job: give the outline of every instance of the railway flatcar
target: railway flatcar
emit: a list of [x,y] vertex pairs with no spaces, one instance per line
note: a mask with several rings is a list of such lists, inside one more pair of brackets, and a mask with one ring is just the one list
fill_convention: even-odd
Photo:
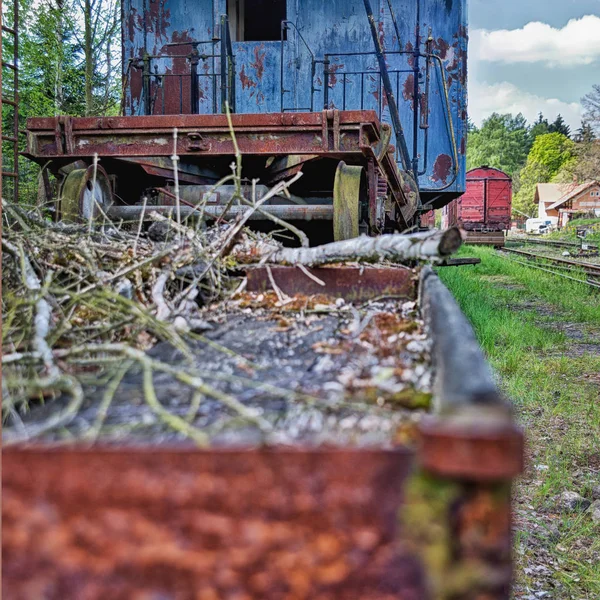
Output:
[[512,193],[512,180],[509,175],[497,169],[485,166],[468,171],[466,178],[466,193],[443,208],[443,227],[460,226],[467,233],[467,243],[500,246],[504,246],[504,232],[510,229],[511,223]]
[[[302,171],[304,176],[291,186],[289,195],[272,197],[263,209],[292,221],[314,221],[313,226],[330,231],[336,239],[408,229],[418,224],[420,214],[445,205],[465,191],[467,36],[466,0],[335,0],[195,0],[124,0],[122,11],[123,89],[123,116],[32,118],[27,122],[28,157],[49,169],[59,179],[59,192],[54,199],[50,185],[44,192],[57,218],[86,221],[102,214],[114,219],[138,219],[146,205],[159,212],[172,212],[175,195],[192,214],[201,203],[205,217],[235,213],[230,204],[232,189],[225,185],[212,194],[213,185],[229,174],[234,152],[227,115],[228,110],[243,159],[243,178],[259,180],[258,197],[269,187]],[[177,175],[174,171],[172,156],[177,155]]]

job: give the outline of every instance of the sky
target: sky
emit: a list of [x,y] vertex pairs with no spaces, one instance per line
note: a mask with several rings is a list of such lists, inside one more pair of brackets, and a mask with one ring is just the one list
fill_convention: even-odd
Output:
[[477,125],[493,112],[523,114],[530,122],[534,122],[540,110],[550,121],[561,113],[573,131],[580,127],[582,113],[581,98],[591,90],[593,84],[600,84],[600,0],[468,0],[470,37],[469,48],[469,110],[471,119]]

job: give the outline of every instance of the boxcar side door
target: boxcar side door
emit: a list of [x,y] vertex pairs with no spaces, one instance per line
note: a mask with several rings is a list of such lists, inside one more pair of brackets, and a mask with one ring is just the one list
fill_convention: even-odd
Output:
[[510,226],[511,204],[511,179],[487,179],[487,213],[485,216],[485,221],[487,226],[499,224],[504,226],[508,229]]

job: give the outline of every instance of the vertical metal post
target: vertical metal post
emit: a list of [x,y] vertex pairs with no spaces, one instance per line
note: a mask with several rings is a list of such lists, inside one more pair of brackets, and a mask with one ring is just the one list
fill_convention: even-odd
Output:
[[198,74],[199,54],[197,45],[192,44],[192,51],[189,56],[190,64],[190,114],[199,114]]
[[221,58],[220,62],[221,72],[221,112],[226,114],[228,80],[227,75],[227,60],[226,43],[227,27],[226,16],[222,14],[221,21],[221,39],[220,43],[221,49]]
[[314,112],[314,100],[315,86],[316,64],[314,57],[311,57],[311,84],[310,107],[310,112]]
[[[213,114],[217,114],[217,85],[216,62],[217,43],[220,39],[216,35],[214,22],[213,24],[212,52],[212,104],[213,102],[212,111]],[[214,0],[213,1],[213,16],[214,14]]]
[[414,100],[413,105],[413,146],[412,169],[416,176],[418,172],[418,144],[419,122],[420,96],[419,75],[420,77],[420,52],[421,38],[420,31],[421,9],[421,0],[416,0],[417,15],[416,16],[416,38],[413,55],[414,59],[414,67],[413,96]]
[[323,75],[323,96],[324,108],[326,111],[329,107],[329,85],[330,71],[329,73],[330,60],[328,56],[326,56],[323,62],[324,66]]
[[426,80],[424,98],[425,99],[423,104],[420,116],[420,129],[424,130],[423,161],[423,167],[418,173],[418,175],[423,175],[427,172],[428,164],[428,148],[429,126],[429,100],[430,92],[431,70],[431,58],[433,41],[431,27],[426,44]]
[[143,63],[143,86],[144,106],[144,110],[146,115],[151,115],[152,113],[151,101],[150,80],[150,57],[148,53],[144,49],[144,53],[142,61]]

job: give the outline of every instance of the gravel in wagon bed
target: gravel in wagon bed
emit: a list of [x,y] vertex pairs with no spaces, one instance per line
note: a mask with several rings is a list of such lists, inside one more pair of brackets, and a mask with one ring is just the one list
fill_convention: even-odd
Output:
[[[431,397],[431,370],[428,341],[415,304],[404,299],[384,299],[357,306],[319,296],[295,297],[282,304],[273,291],[262,294],[243,294],[233,301],[206,306],[203,316],[211,327],[192,347],[193,363],[185,368],[215,389],[234,397],[268,423],[268,430],[261,429],[212,396],[196,394],[168,373],[154,371],[153,378],[156,395],[162,406],[206,434],[211,446],[232,447],[265,444],[357,446],[385,447],[412,441],[416,423],[428,409]],[[100,443],[138,444],[193,443],[159,418],[146,401],[141,368],[134,363],[125,375],[116,391],[96,440]],[[68,427],[44,435],[46,440],[63,441],[84,438],[96,420],[104,389],[86,389],[86,401]],[[177,368],[186,361],[183,355],[167,343],[159,343],[147,355]],[[45,411],[46,407],[31,413],[34,422]]]

